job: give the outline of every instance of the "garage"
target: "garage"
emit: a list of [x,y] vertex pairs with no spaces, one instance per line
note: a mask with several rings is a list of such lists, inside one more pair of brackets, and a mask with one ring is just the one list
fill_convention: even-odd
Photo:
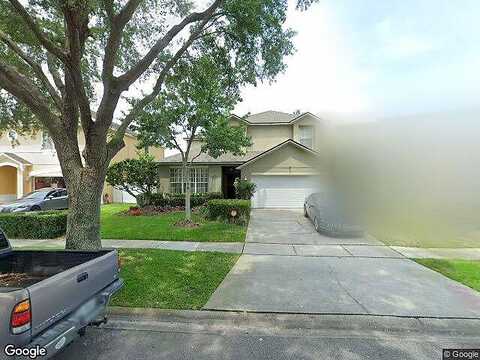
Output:
[[325,190],[321,159],[318,153],[290,139],[254,157],[238,167],[241,172],[242,178],[250,180],[256,185],[256,190],[252,199],[252,208],[302,208],[306,197],[315,192]]
[[252,200],[252,208],[302,208],[304,203],[304,199],[319,188],[318,177],[294,175],[287,176],[275,175],[255,175],[250,180],[256,184],[256,191]]

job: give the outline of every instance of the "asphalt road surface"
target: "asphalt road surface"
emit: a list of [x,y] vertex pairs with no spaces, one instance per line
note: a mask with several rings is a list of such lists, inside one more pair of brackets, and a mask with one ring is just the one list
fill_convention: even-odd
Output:
[[357,359],[429,359],[442,359],[442,348],[480,348],[480,320],[409,319],[390,317],[282,315],[214,313],[204,312],[190,312],[180,316],[160,314],[153,316],[114,316],[108,325],[100,329],[90,329],[86,336],[74,343],[54,360],[58,360],[191,359],[338,359],[344,360]]

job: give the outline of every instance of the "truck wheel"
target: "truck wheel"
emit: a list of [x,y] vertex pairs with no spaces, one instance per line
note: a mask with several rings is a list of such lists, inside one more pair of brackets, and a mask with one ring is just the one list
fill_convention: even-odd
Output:
[[82,337],[86,335],[86,327],[81,328],[78,332],[78,334]]

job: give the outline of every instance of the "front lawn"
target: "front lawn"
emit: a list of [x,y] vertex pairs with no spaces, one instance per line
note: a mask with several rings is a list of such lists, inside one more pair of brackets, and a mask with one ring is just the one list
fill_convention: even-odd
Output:
[[419,259],[415,259],[416,262],[440,273],[475,290],[480,291],[480,261],[462,260]]
[[207,242],[244,242],[246,234],[246,226],[232,224],[216,221],[210,221],[197,214],[193,214],[193,221],[201,225],[197,228],[188,228],[178,227],[173,225],[184,218],[184,212],[173,212],[155,216],[127,216],[121,213],[127,209],[132,205],[126,204],[111,204],[102,206],[101,219],[101,239],[149,240],[193,241]]
[[167,250],[125,250],[119,250],[121,262],[121,276],[125,282],[124,288],[112,300],[111,305],[117,306],[174,309],[201,309],[225,277],[237,260],[239,255],[219,253],[173,251]]

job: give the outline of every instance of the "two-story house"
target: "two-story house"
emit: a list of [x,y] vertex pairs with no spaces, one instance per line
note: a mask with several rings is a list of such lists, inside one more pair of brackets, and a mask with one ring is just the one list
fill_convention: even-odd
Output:
[[[47,131],[40,131],[32,135],[21,136],[12,131],[7,131],[0,136],[0,203],[17,199],[30,192],[38,189],[51,186],[58,187],[65,187],[63,176],[53,142]],[[124,139],[125,147],[114,157],[113,162],[117,162],[129,158],[134,158],[138,156],[136,147],[137,141],[135,134],[131,132],[127,132]],[[134,202],[131,196],[110,186],[105,183],[104,194],[109,194],[110,199],[116,202]],[[148,151],[158,160],[164,158],[164,152],[162,148],[153,148]],[[82,129],[78,129],[78,145],[83,150],[85,140]]]
[[[267,111],[243,118],[233,115],[230,119],[230,126],[239,126],[242,122],[245,126],[253,144],[242,157],[226,154],[215,159],[204,153],[194,159],[191,174],[191,191],[196,193],[211,192],[222,192],[226,198],[234,198],[233,182],[237,178],[248,179],[256,184],[256,190],[252,203],[253,208],[302,208],[305,197],[318,189],[321,182],[322,160],[319,150],[322,146],[324,124],[321,119],[310,113],[294,114],[272,111]],[[161,159],[161,192],[182,192],[181,154],[177,154]],[[192,145],[191,157],[195,157],[199,152],[201,142]]]

